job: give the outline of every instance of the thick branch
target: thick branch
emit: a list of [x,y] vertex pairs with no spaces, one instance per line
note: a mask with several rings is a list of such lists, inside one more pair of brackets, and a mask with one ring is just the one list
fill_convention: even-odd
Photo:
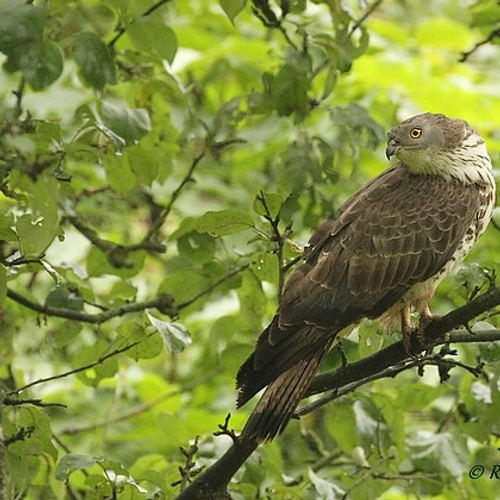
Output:
[[[425,328],[424,337],[436,345],[443,344],[449,342],[475,342],[500,340],[500,333],[493,331],[474,334],[466,333],[461,330],[453,333],[446,338],[447,333],[466,324],[474,318],[500,304],[500,288],[492,287],[489,291],[463,306],[432,322]],[[371,376],[399,363],[408,358],[403,342],[399,341],[376,353],[359,361],[345,366],[335,371],[316,376],[308,390],[306,396],[332,390],[366,377]],[[430,346],[418,345],[412,345],[415,354],[422,352]],[[416,341],[416,335],[412,338]]]
[[[360,381],[367,383],[385,371],[385,376],[392,376],[415,365],[413,358],[409,356],[401,340],[368,357],[334,371],[317,376],[313,381],[306,396],[331,390],[344,393],[351,392],[360,386]],[[467,304],[432,322],[425,328],[423,335],[425,339],[432,339],[434,345],[444,344],[450,342],[487,342],[500,340],[500,331],[496,330],[469,333],[462,330],[454,331],[457,327],[464,325],[481,314],[500,304],[500,288],[492,287],[489,291],[473,300]],[[178,495],[178,500],[227,498],[227,485],[236,472],[244,463],[257,447],[258,443],[240,437],[224,455]],[[415,354],[426,350],[430,346],[417,345],[413,346]],[[447,339],[447,331],[452,334]]]

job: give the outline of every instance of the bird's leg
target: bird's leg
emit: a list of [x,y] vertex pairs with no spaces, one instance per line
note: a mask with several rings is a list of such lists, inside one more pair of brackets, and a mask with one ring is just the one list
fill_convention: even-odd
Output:
[[439,317],[434,315],[433,315],[427,303],[426,303],[423,308],[419,311],[420,315],[418,328],[417,331],[417,336],[420,343],[424,346],[432,345],[433,343],[428,340],[425,336],[425,330],[428,325],[433,321]]
[[411,337],[414,331],[411,324],[410,306],[406,305],[401,311],[401,325],[403,337],[404,346],[406,351],[410,356],[415,357],[412,351],[411,346]]

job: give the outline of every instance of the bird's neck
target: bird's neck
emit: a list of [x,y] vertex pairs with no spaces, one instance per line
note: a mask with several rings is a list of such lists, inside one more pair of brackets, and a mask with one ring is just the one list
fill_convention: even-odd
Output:
[[484,142],[474,131],[457,148],[446,150],[429,148],[400,151],[398,157],[409,171],[415,174],[428,175],[437,175],[449,180],[457,181],[465,184],[494,185],[491,161]]

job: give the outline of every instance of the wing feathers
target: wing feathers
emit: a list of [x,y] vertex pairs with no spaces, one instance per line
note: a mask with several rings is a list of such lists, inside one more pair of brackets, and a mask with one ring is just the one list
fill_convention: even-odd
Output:
[[244,431],[269,439],[278,433],[286,424],[326,351],[340,331],[364,317],[377,317],[398,302],[414,285],[427,281],[444,268],[475,221],[481,203],[480,196],[474,185],[466,185],[437,177],[412,174],[402,164],[398,164],[369,183],[341,207],[339,218],[325,222],[313,236],[304,254],[305,263],[295,269],[287,282],[277,316],[260,337],[255,351],[241,368],[237,378],[239,392],[238,405],[242,405],[263,387],[270,384]]

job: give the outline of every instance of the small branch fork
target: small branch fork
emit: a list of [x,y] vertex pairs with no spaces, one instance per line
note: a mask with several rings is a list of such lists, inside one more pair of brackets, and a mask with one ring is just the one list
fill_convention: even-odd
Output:
[[[478,316],[500,305],[500,288],[492,285],[487,292],[475,298],[465,305],[440,318],[434,320],[425,327],[422,337],[434,346],[439,345],[444,346],[438,354],[429,353],[429,345],[412,346],[415,354],[427,352],[422,358],[409,357],[403,342],[399,341],[368,357],[342,367],[337,370],[316,376],[305,396],[332,391],[325,397],[323,404],[355,390],[359,387],[373,380],[395,376],[399,373],[414,367],[433,365],[438,367],[441,378],[445,380],[451,367],[460,367],[477,376],[482,372],[483,367],[481,363],[474,367],[463,364],[449,357],[455,352],[449,350],[448,345],[452,343],[500,341],[500,330],[489,330],[477,332],[470,332],[462,327]],[[227,486],[234,475],[260,444],[256,441],[239,436],[223,456],[207,469],[179,494],[176,500],[185,500],[219,498],[229,498]],[[295,412],[298,417],[316,408],[308,405]],[[228,419],[222,427],[227,429]]]
[[489,43],[495,39],[495,38],[500,37],[500,27],[490,32],[490,34],[483,40],[477,43],[468,51],[462,53],[459,59],[459,62],[466,62],[469,57],[473,54],[481,47]]
[[[277,246],[276,253],[278,261],[278,296],[281,298],[283,290],[285,277],[284,249],[286,234],[282,235],[279,228],[280,216],[279,212],[274,218],[266,200],[265,193],[261,190],[257,196],[257,200],[261,203],[265,213],[263,216],[270,224],[272,233],[271,240],[276,242]],[[285,233],[289,230],[286,228]]]

